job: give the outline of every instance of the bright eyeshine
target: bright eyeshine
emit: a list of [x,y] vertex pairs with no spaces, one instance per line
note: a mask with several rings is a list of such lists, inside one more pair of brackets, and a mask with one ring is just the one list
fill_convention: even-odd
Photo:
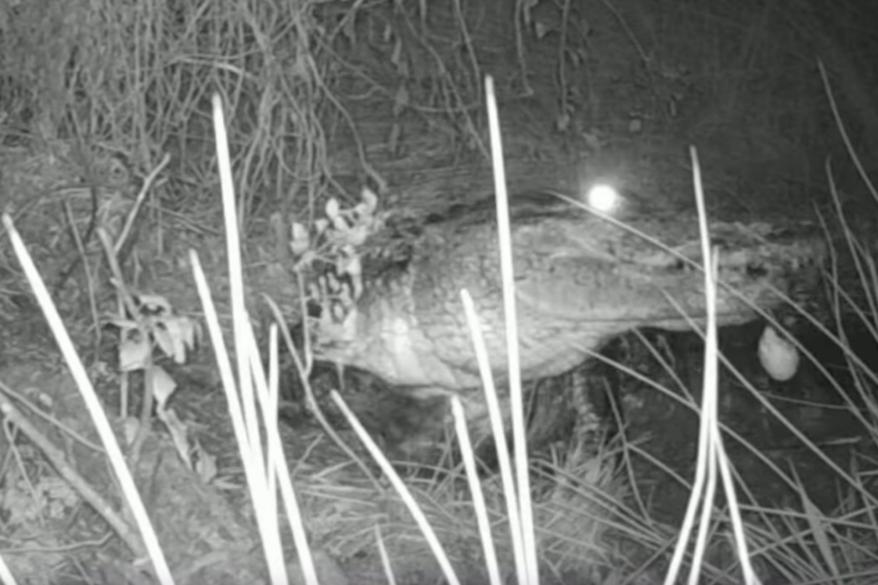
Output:
[[589,206],[601,212],[609,214],[613,213],[620,204],[620,194],[615,188],[607,184],[598,184],[591,187],[588,191],[586,196],[586,200]]

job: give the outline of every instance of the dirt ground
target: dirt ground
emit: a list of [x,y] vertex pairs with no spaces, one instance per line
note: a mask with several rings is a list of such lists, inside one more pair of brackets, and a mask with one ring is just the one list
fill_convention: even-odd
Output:
[[[630,0],[614,11],[576,3],[568,19],[565,78],[558,77],[559,11],[541,1],[527,37],[528,87],[523,85],[512,32],[502,23],[508,3],[500,1],[468,4],[463,19],[472,24],[465,46],[459,44],[459,23],[449,7],[430,10],[429,29],[443,62],[418,37],[402,12],[379,7],[356,20],[356,45],[342,38],[337,49],[345,58],[332,65],[333,86],[358,130],[359,152],[345,124],[327,124],[328,159],[337,189],[355,198],[362,183],[375,181],[357,162],[364,156],[384,184],[380,204],[422,216],[490,192],[490,167],[475,136],[485,136],[478,76],[466,66],[468,46],[477,52],[480,72],[496,79],[510,182],[518,187],[575,189],[582,181],[605,176],[649,198],[682,200],[692,196],[686,146],[698,145],[711,208],[734,206],[762,214],[829,208],[822,159],[838,149],[817,74],[810,65],[793,70],[784,51],[755,48],[744,39],[696,56],[684,37],[709,34],[698,26],[700,12],[674,24],[669,7],[649,13]],[[649,554],[672,539],[689,491],[673,474],[691,480],[698,417],[669,395],[700,394],[702,346],[697,334],[646,331],[615,340],[602,354],[639,374],[639,379],[594,359],[558,380],[541,381],[537,393],[556,433],[545,433],[535,455],[535,509],[546,583],[615,583],[639,572],[638,584],[655,582],[664,564],[649,562]],[[118,334],[104,318],[118,309],[99,243],[93,236],[80,251],[70,235],[70,217],[82,235],[96,216],[103,227],[119,230],[144,177],[111,151],[92,148],[93,170],[85,177],[73,141],[7,140],[0,149],[1,196],[45,279],[120,439],[126,435],[120,407],[122,385],[130,387],[130,413],[137,413],[143,379],[118,372]],[[154,419],[133,471],[178,583],[268,582],[245,482],[211,348],[204,342],[183,365],[161,362],[179,386],[170,403],[214,471],[186,467],[163,423]],[[812,364],[787,383],[774,382],[761,370],[755,352],[762,322],[721,332],[721,349],[759,396],[725,369],[721,379],[721,419],[760,456],[730,439],[728,449],[759,505],[799,508],[803,496],[765,472],[771,463],[804,478],[811,502],[827,513],[841,504],[837,471],[807,453],[772,412],[773,406],[812,441],[825,447],[830,462],[866,473],[874,467],[874,440]],[[381,526],[401,583],[439,582],[438,570],[397,497],[345,428],[339,431],[361,460],[351,459],[295,401],[294,382],[287,381],[290,399],[281,410],[281,433],[323,583],[383,583],[372,527]],[[0,437],[0,551],[22,583],[153,583],[144,563],[133,564],[123,543],[31,440],[8,423]],[[114,479],[58,349],[7,245],[0,248],[0,379],[3,396],[57,448],[65,467],[98,491],[109,507],[122,509]],[[122,257],[130,287],[165,297],[182,316],[203,320],[186,254],[197,250],[227,329],[229,314],[223,226],[215,183],[186,199],[193,182],[168,172],[147,199]],[[467,584],[486,582],[460,471],[446,462],[438,469],[400,465],[429,518],[435,522]],[[244,244],[245,281],[254,323],[263,334],[270,317],[259,295],[271,296],[293,324],[300,314],[295,283],[287,266],[287,234],[276,230],[268,205],[249,216]],[[375,413],[389,389],[363,373],[347,375],[345,393],[389,443],[409,429],[435,428],[442,409],[422,409],[404,401]],[[611,432],[606,443],[572,444],[567,390],[578,382],[586,384]],[[844,358],[815,328],[798,324],[799,337],[844,388],[851,388]],[[835,167],[851,210],[871,208],[856,192],[848,162]],[[496,476],[485,472],[499,543],[506,529]],[[736,583],[726,554],[716,550],[713,575],[719,583]],[[451,86],[468,89],[471,102],[445,117]],[[401,64],[394,45],[381,34],[388,26],[403,41],[407,85],[399,82]],[[863,332],[850,343],[865,359],[873,359],[876,340]],[[335,384],[331,367],[313,382],[319,391]],[[870,230],[874,213],[854,213],[859,229]],[[623,526],[623,512],[643,504],[643,515]],[[854,83],[841,67],[834,78],[845,91]],[[836,57],[843,48],[825,35],[820,42]],[[436,72],[439,62],[456,63],[446,78]],[[499,544],[502,558],[509,560],[509,544]]]

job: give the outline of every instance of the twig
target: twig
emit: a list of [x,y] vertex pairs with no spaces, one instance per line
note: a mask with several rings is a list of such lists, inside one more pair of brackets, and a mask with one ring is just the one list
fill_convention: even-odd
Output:
[[170,160],[170,155],[166,153],[159,163],[147,176],[144,180],[141,189],[136,198],[133,206],[129,212],[124,225],[117,238],[113,248],[114,254],[119,254],[131,230],[140,208],[153,182],[158,175],[168,164]]
[[316,76],[315,81],[322,90],[325,98],[329,100],[346,121],[353,137],[358,156],[359,161],[369,178],[375,181],[379,193],[385,193],[387,190],[387,181],[368,163],[365,149],[354,121],[350,114],[336,97],[323,82],[319,76]]
[[84,478],[69,464],[63,451],[57,447],[35,426],[30,421],[8,398],[4,392],[0,392],[0,412],[38,447],[58,473],[107,523],[120,537],[133,552],[137,556],[143,556],[145,550],[136,532],[114,509],[111,503],[106,499]]
[[562,11],[562,20],[559,37],[558,50],[558,77],[561,103],[560,114],[563,120],[568,116],[568,92],[566,76],[566,59],[567,31],[569,18],[570,4],[570,0],[565,0]]
[[[80,238],[73,216],[65,202],[64,209],[71,230],[71,234],[81,254],[75,258],[64,272],[58,278],[52,292],[52,297],[56,298],[78,265],[82,261],[87,275],[88,273],[84,251],[91,239],[97,224],[99,205],[98,191],[92,166],[84,152],[84,147],[81,142],[82,133],[77,126],[77,134],[80,138],[79,145],[81,158],[80,163],[83,169],[89,188],[91,207],[88,225],[84,237]],[[74,116],[74,125],[78,126],[76,118]]]
[[[63,206],[67,220],[71,227],[71,233],[81,261],[83,265],[83,270],[88,293],[89,307],[95,331],[94,349],[96,355],[100,346],[101,338],[101,333],[100,320],[96,303],[94,283],[91,272],[84,242],[75,226],[75,219],[71,208],[69,202],[65,201]],[[65,278],[59,281],[54,291],[54,296],[58,296],[59,290],[58,285],[63,285]]]
[[[462,10],[461,4],[461,0],[454,0],[453,4],[454,8],[455,16],[458,21],[460,31],[473,72],[474,79],[481,80],[482,76],[478,61]],[[482,94],[481,84],[477,81],[474,85],[476,92],[475,99],[481,102]]]
[[[449,115],[459,112],[462,117],[466,127],[479,150],[486,158],[490,159],[490,153],[479,132],[478,127],[470,114],[460,90],[454,82],[453,77],[442,58],[434,46],[418,36],[410,19],[406,18],[406,24],[424,48],[434,60],[439,71],[439,81],[447,80],[444,86],[452,98],[446,98],[447,108]],[[474,85],[479,85],[481,81],[477,79]],[[480,85],[477,94],[481,93]]]
[[530,17],[528,4],[527,0],[516,0],[515,13],[513,17],[515,29],[516,45],[517,57],[523,86],[524,98],[534,94],[534,90],[530,87],[528,79],[527,58],[524,42],[524,35],[522,29],[522,24],[526,25],[530,25]]
[[[280,331],[287,349],[293,360],[307,399],[309,407],[320,425],[338,447],[353,461],[358,465],[372,484],[378,493],[384,493],[384,489],[367,466],[345,442],[328,421],[318,403],[308,380],[313,362],[313,357],[308,344],[304,352],[304,364],[290,335],[289,328],[285,326],[282,314],[278,306],[271,298],[263,296],[273,314],[276,322],[280,324]],[[310,338],[307,329],[307,313],[303,313],[303,334],[305,338]]]
[[43,411],[30,400],[20,392],[4,383],[1,379],[0,382],[0,392],[4,393],[28,409],[32,415],[55,427],[59,431],[66,435],[74,441],[85,447],[98,453],[105,454],[105,450],[99,445],[90,440],[83,435],[64,423]]
[[[116,255],[116,250],[108,235],[103,229],[98,229],[98,236],[104,248],[108,263],[113,276],[111,280],[117,292],[119,299],[131,318],[136,321],[141,331],[147,331],[148,327],[143,323],[142,318],[132,296],[125,283]],[[145,374],[143,388],[143,396],[139,424],[136,435],[129,452],[129,460],[132,464],[137,462],[144,442],[149,430],[149,424],[153,406],[152,383],[152,364],[150,363],[144,368]]]

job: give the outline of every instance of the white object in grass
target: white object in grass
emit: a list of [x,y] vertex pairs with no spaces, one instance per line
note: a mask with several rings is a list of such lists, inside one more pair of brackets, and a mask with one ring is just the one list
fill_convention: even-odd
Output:
[[786,381],[792,378],[797,372],[800,359],[798,350],[790,341],[782,337],[774,328],[769,325],[764,330],[758,345],[758,354],[761,365],[773,380],[780,381]]
[[599,183],[591,187],[587,192],[586,199],[589,206],[604,213],[611,214],[616,210],[621,203],[621,194],[612,186],[605,183]]

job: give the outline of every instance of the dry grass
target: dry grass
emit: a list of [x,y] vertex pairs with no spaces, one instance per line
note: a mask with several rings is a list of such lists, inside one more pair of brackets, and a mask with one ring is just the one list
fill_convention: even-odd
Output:
[[[788,2],[753,10],[687,6],[676,2],[642,3],[629,0],[588,4],[557,2],[568,28],[538,10],[510,21],[472,12],[474,3],[453,2],[443,8],[405,2],[396,11],[361,2],[340,8],[317,2],[133,2],[37,0],[0,8],[3,50],[0,65],[4,141],[72,142],[87,176],[92,150],[122,154],[143,177],[170,151],[173,179],[150,194],[150,233],[178,211],[191,223],[219,224],[212,187],[217,182],[208,98],[218,91],[230,115],[229,138],[241,223],[246,226],[272,209],[282,214],[309,209],[327,193],[345,194],[336,177],[341,167],[385,185],[373,161],[488,153],[480,85],[485,70],[505,80],[505,95],[520,97],[529,84],[548,107],[536,114],[541,139],[555,131],[546,142],[567,141],[590,155],[603,149],[614,135],[636,140],[673,130],[700,144],[713,143],[729,168],[760,180],[736,186],[735,192],[767,189],[766,168],[785,185],[794,176],[808,193],[827,180],[836,206],[826,225],[843,233],[827,275],[832,323],[812,319],[839,348],[846,364],[843,378],[801,350],[826,375],[866,437],[848,461],[837,462],[816,442],[785,420],[804,448],[826,463],[838,494],[835,509],[821,509],[809,498],[809,479],[778,465],[750,444],[750,456],[767,460],[775,476],[799,497],[787,508],[759,503],[755,487],[738,478],[744,528],[758,572],[796,583],[872,583],[878,564],[873,451],[878,439],[877,371],[849,344],[850,330],[866,331],[878,342],[878,281],[873,242],[858,236],[857,218],[847,218],[841,189],[850,165],[863,180],[862,190],[878,201],[856,149],[872,152],[878,124],[871,98],[871,40],[863,41],[864,7],[848,2],[825,8]],[[650,457],[637,443],[624,443],[585,461],[572,455],[533,470],[535,537],[545,578],[575,575],[597,582],[628,582],[667,564],[677,529],[654,519],[632,476],[631,459]],[[408,554],[423,554],[424,545],[396,498],[344,464],[293,470],[312,542],[344,559],[372,550],[377,525],[393,563],[417,575],[425,563],[407,565]],[[479,542],[461,469],[407,479],[424,515],[445,542],[452,566],[480,567]],[[823,177],[814,163],[825,155],[828,115],[812,59],[815,49],[828,64],[834,86],[865,129],[841,142],[849,154]],[[738,561],[721,545],[732,519],[720,505],[710,550],[702,568],[706,581],[739,583]],[[502,567],[512,567],[503,489],[494,478],[483,487]],[[524,139],[510,135],[511,151],[530,153],[539,140],[524,131]],[[549,36],[525,47],[538,23]],[[528,119],[516,102],[510,98],[510,119]],[[121,523],[116,526],[134,551],[141,548]],[[763,394],[741,375],[740,382],[758,401]],[[782,418],[769,401],[762,401],[772,418]],[[73,224],[90,212],[84,205]],[[2,563],[0,578],[11,581]],[[677,472],[655,460],[671,476]]]

